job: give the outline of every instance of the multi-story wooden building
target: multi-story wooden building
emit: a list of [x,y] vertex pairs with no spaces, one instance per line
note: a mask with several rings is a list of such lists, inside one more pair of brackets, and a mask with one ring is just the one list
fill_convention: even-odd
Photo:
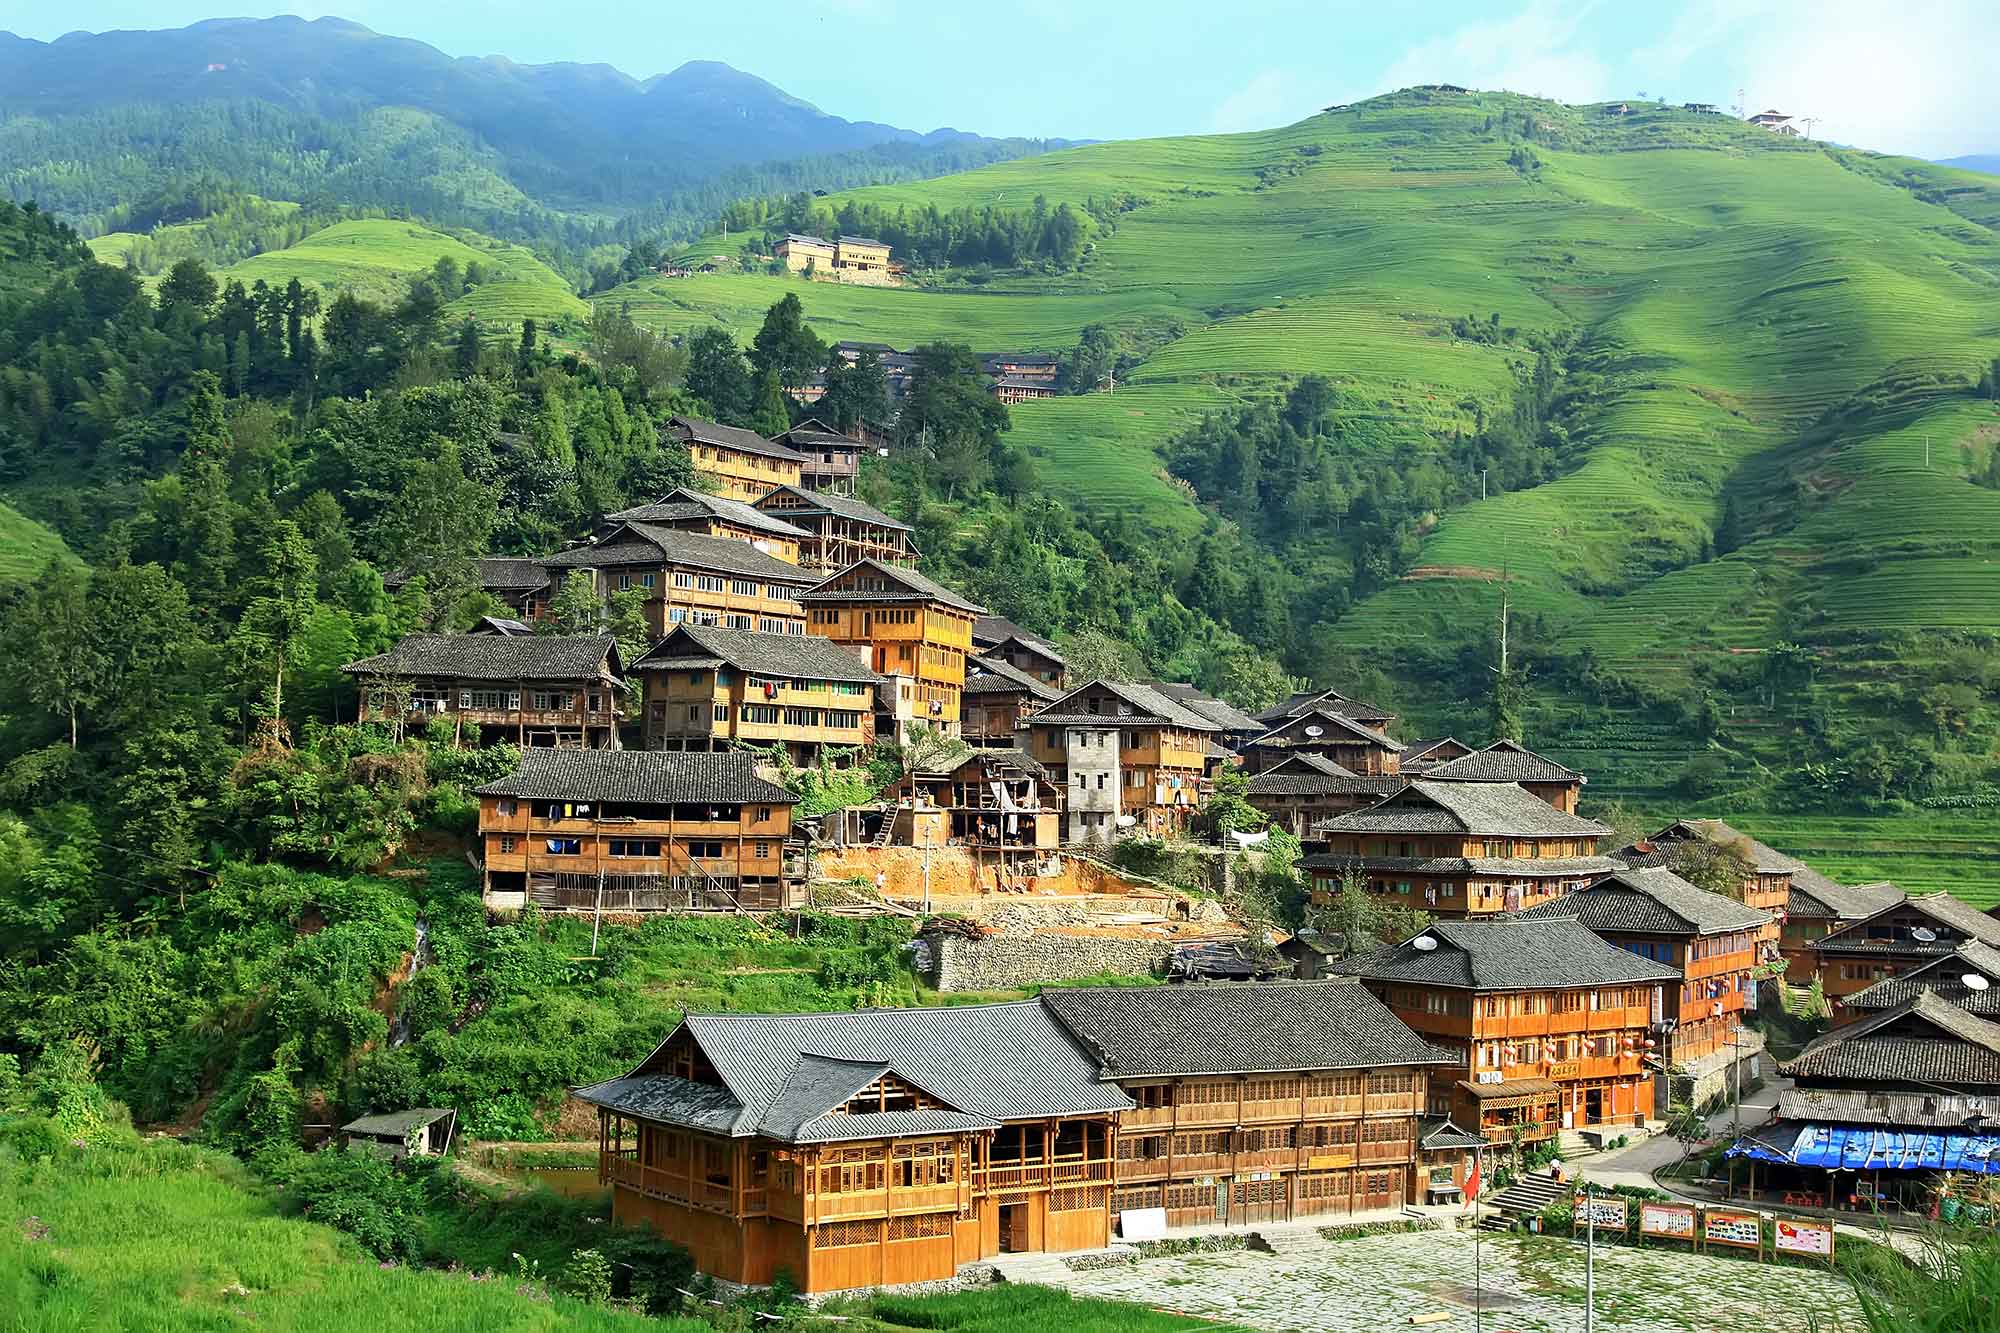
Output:
[[892,565],[914,567],[920,555],[912,539],[912,527],[861,501],[835,492],[813,492],[800,487],[787,486],[774,489],[756,503],[760,511],[800,531],[798,562],[806,568],[826,574],[868,558]]
[[1780,938],[1780,925],[1787,909],[1791,886],[1801,871],[1811,875],[1810,868],[1717,819],[1683,819],[1661,830],[1645,842],[1620,853],[1620,859],[1635,865],[1674,864],[1676,843],[1702,842],[1740,854],[1747,866],[1740,898],[1746,905],[1768,913],[1772,923],[1766,927],[1766,938],[1775,944]]
[[641,681],[646,749],[703,750],[782,744],[795,763],[812,763],[826,747],[849,748],[874,744],[875,691],[881,679],[852,651],[817,636],[772,633],[682,624],[627,669]]
[[1209,696],[1190,683],[1150,680],[1143,683],[1216,724],[1218,731],[1214,739],[1223,749],[1233,752],[1241,749],[1269,730],[1258,720],[1223,700]]
[[753,503],[775,487],[800,484],[807,459],[795,450],[773,442],[749,430],[677,415],[670,418],[663,433],[688,449],[694,469],[705,476],[722,496]]
[[[1757,1055],[1764,1047],[1762,1035],[1745,1026],[1745,1017],[1757,1008],[1756,971],[1772,947],[1763,938],[1767,915],[1732,898],[1699,889],[1662,867],[1626,869],[1523,914],[1525,919],[1569,915],[1617,946],[1680,971],[1681,985],[1664,989],[1663,1036],[1660,1047],[1675,1074],[1691,1082],[1693,1103],[1702,1104],[1728,1087],[1728,1072],[1739,1062]],[[1670,1090],[1656,1090],[1656,1104],[1666,1106]]]
[[1001,376],[993,381],[992,392],[1000,402],[1010,404],[1059,397],[1059,391],[1053,381],[1037,378],[1009,374]]
[[[538,616],[552,590],[549,572],[537,559],[510,557],[481,557],[474,562],[474,575],[481,589],[521,618],[532,621]],[[394,571],[384,576],[384,586],[391,592],[401,591],[414,575],[407,571]]]
[[896,743],[905,742],[910,724],[917,721],[955,735],[960,729],[963,685],[973,622],[983,609],[918,572],[870,559],[855,563],[803,593],[800,599],[807,611],[807,632],[865,650],[873,670],[889,680],[885,688]]
[[1316,706],[1283,720],[1243,746],[1245,766],[1253,773],[1269,770],[1294,754],[1317,754],[1360,776],[1379,776],[1399,773],[1402,744],[1391,737],[1352,718]]
[[1446,1058],[1350,984],[1304,984],[1046,991],[1039,1000],[957,1007],[784,1015],[692,1014],[632,1073],[575,1092],[601,1111],[601,1168],[618,1222],[649,1226],[690,1250],[700,1270],[734,1282],[767,1283],[783,1273],[806,1292],[947,1279],[962,1265],[1005,1252],[1098,1249],[1125,1219],[1242,1224],[1398,1205],[1415,1197],[1418,1162],[1464,1157],[1463,1142],[1443,1147],[1419,1120],[1428,1072]]
[[1002,660],[982,655],[970,658],[963,693],[962,736],[971,743],[1010,746],[1016,743],[1016,733],[1028,715],[1061,697],[1063,691]]
[[807,419],[773,438],[803,456],[800,486],[806,491],[852,496],[858,481],[860,456],[870,447],[864,440],[840,432],[815,419]]
[[784,849],[796,796],[758,775],[752,757],[744,753],[668,753],[632,750],[526,750],[516,772],[477,789],[485,903],[495,909],[521,908],[531,901],[544,908],[596,910],[772,910],[798,905],[802,888],[785,876]]
[[943,813],[943,835],[950,843],[971,849],[982,871],[990,863],[1000,888],[1020,888],[1061,844],[1062,789],[1052,781],[1047,769],[1020,749],[979,749],[936,768],[917,771],[905,780],[905,789],[925,807]]
[[1402,787],[1407,780],[1401,773],[1366,777],[1350,773],[1333,761],[1315,753],[1297,753],[1249,778],[1247,801],[1279,826],[1303,841],[1317,845],[1322,841],[1318,826],[1343,813],[1373,806]]
[[645,609],[649,631],[656,640],[679,624],[704,624],[774,633],[805,634],[805,612],[798,598],[819,576],[740,541],[634,521],[617,523],[591,544],[548,557],[545,562],[559,580],[571,570],[590,570],[600,596],[639,587],[647,591]]
[[376,721],[449,719],[462,745],[507,741],[529,747],[617,747],[624,686],[615,640],[611,637],[495,634],[407,635],[389,652],[344,664],[342,671],[358,680],[361,718]]
[[1026,719],[1030,752],[1065,790],[1067,842],[1109,842],[1127,827],[1158,835],[1183,830],[1207,793],[1208,738],[1218,730],[1214,723],[1148,687],[1128,682],[1095,680],[1066,694]]
[[1269,729],[1278,727],[1287,720],[1317,709],[1355,721],[1372,730],[1383,731],[1396,720],[1397,714],[1330,689],[1296,692],[1276,705],[1255,715]]
[[802,564],[802,548],[812,542],[812,534],[759,507],[682,487],[654,502],[609,514],[601,531],[610,532],[622,523],[633,522],[744,542],[766,554],[791,564]]
[[1820,959],[1813,946],[1827,935],[1900,902],[1907,895],[1896,885],[1887,881],[1851,886],[1838,884],[1820,873],[1803,868],[1794,872],[1782,918],[1778,949],[1787,962],[1786,980],[1791,984],[1809,985],[1818,973]]
[[1328,849],[1299,863],[1313,876],[1315,901],[1331,902],[1345,874],[1358,870],[1371,893],[1395,906],[1415,908],[1449,920],[1521,911],[1565,894],[1624,866],[1598,852],[1599,841],[1611,831],[1605,826],[1561,811],[1515,784],[1412,779],[1399,791],[1367,809],[1342,814],[1318,824],[1313,831]]
[[1453,1055],[1428,1043],[1359,985],[1335,981],[1051,990],[1043,1000],[1133,1103],[1118,1113],[1112,1213],[1162,1209],[1167,1226],[1271,1223],[1401,1206],[1424,1197],[1417,1171],[1430,1076],[1452,1065]]
[[1443,781],[1513,782],[1565,813],[1575,814],[1586,776],[1526,749],[1513,741],[1501,740],[1484,749],[1456,759],[1429,763],[1422,773],[1427,779]]
[[1964,941],[1950,953],[1937,956],[1844,997],[1831,1015],[1835,1026],[1866,1019],[1907,1003],[1925,991],[1951,1004],[1990,1021],[2000,1018],[2000,950],[1978,939]]
[[1425,774],[1430,768],[1476,753],[1473,749],[1452,736],[1407,741],[1401,756],[1401,770],[1414,776]]
[[982,655],[1002,661],[1049,684],[1061,687],[1066,683],[1067,662],[1055,645],[1001,617],[986,615],[975,621],[973,635],[974,648]]
[[1810,945],[1818,959],[1817,970],[1827,997],[1836,1003],[1890,978],[1900,976],[1955,951],[1970,940],[2000,948],[2000,921],[1949,895],[1942,892],[1899,900],[1871,915],[1831,931]]
[[1336,971],[1356,976],[1404,1022],[1431,1043],[1454,1052],[1458,1079],[1433,1081],[1431,1110],[1500,1143],[1517,1131],[1530,1140],[1553,1137],[1564,1129],[1641,1124],[1655,1112],[1653,1082],[1647,1061],[1652,1029],[1664,1018],[1664,988],[1681,984],[1676,969],[1613,945],[1569,917],[1510,919],[1440,922],[1395,947],[1329,964]]

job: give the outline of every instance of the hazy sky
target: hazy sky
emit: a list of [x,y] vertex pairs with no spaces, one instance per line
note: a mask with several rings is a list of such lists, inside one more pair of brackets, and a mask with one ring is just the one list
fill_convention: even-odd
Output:
[[[347,17],[382,32],[422,39],[454,55],[500,54],[522,61],[604,61],[642,78],[695,58],[719,59],[763,77],[835,114],[924,130],[946,125],[992,134],[1110,138],[1266,127],[1410,82],[1450,82],[1582,101],[1649,94],[1730,105],[1741,87],[1752,105],[1821,117],[1816,134],[1871,148],[1929,157],[2000,151],[2000,2],[1983,0],[1683,0],[1679,3],[1401,3],[1294,0],[1029,0],[976,4],[955,0],[760,0],[734,4],[590,0],[351,0],[262,11]],[[0,0],[0,27],[45,40],[71,30],[174,26],[226,12],[227,0]]]

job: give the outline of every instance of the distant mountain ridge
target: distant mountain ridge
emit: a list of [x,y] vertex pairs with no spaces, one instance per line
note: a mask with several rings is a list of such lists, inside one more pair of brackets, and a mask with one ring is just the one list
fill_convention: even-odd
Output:
[[[385,35],[345,19],[213,19],[178,29],[71,33],[47,43],[0,31],[0,191],[81,215],[109,207],[135,185],[129,171],[94,191],[63,184],[62,160],[97,166],[123,153],[192,159],[171,164],[179,172],[204,165],[203,153],[239,180],[247,172],[240,159],[268,143],[273,154],[326,151],[335,169],[362,164],[370,189],[343,180],[348,200],[435,209],[430,193],[399,200],[384,179],[397,168],[447,178],[472,207],[529,212],[528,202],[505,198],[511,185],[541,209],[618,214],[657,207],[697,183],[762,164],[843,157],[848,161],[791,173],[824,188],[956,170],[1063,146],[1061,141],[991,138],[947,128],[923,132],[832,115],[758,77],[713,60],[690,60],[670,72],[638,79],[605,63],[524,64],[499,56],[453,57],[421,41]],[[299,197],[293,175],[268,162],[240,183],[275,197]],[[189,151],[190,135],[208,139],[200,153]],[[412,135],[426,156],[411,155]]]
[[1941,165],[1990,174],[2000,175],[2000,153],[1986,153],[1961,156],[1939,160]]

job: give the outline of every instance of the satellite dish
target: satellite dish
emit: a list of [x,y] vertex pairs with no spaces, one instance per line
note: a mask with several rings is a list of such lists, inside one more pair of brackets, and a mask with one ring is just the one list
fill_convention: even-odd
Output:
[[1117,827],[1126,828],[1133,827],[1137,821],[1135,816],[1121,814],[1115,818]]
[[1324,734],[1324,729],[1315,723],[1304,728],[1304,734],[1311,738],[1316,738]]
[[1938,934],[1934,929],[1924,926],[1916,926],[1911,929],[1911,937],[1919,941],[1927,943],[1934,942],[1938,939]]
[[1261,845],[1268,841],[1269,831],[1267,830],[1256,833],[1247,833],[1236,830],[1229,830],[1230,836],[1239,848]]
[[1966,973],[1961,978],[1961,982],[1967,989],[1976,992],[1981,992],[1989,989],[1991,982],[1984,976],[1977,973]]
[[1425,952],[1433,951],[1439,946],[1436,938],[1425,935],[1417,937],[1411,941],[1413,948]]

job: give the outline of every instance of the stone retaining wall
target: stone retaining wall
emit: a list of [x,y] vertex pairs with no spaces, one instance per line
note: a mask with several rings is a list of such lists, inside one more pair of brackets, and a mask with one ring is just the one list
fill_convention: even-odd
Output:
[[1157,975],[1163,970],[1172,945],[1165,937],[1130,937],[1110,935],[1075,935],[1047,932],[1015,934],[990,933],[974,941],[949,932],[931,932],[925,937],[931,946],[927,982],[939,991],[980,991],[1012,989],[1031,984],[1059,982],[1106,973],[1125,975]]

